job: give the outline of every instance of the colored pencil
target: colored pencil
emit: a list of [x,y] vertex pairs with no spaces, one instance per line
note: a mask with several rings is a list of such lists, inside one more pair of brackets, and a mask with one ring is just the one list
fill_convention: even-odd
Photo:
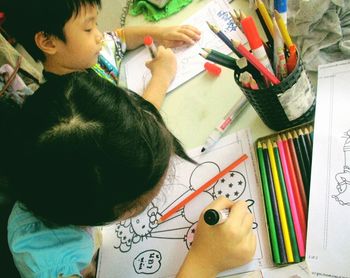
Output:
[[309,132],[311,141],[313,141],[313,126],[310,126],[309,128]]
[[303,181],[299,164],[298,159],[294,145],[292,136],[290,132],[288,132],[287,135],[287,140],[289,149],[293,164],[297,182],[304,210],[304,214],[307,215],[307,199],[305,191],[305,187]]
[[301,226],[296,204],[295,202],[294,195],[290,178],[288,166],[285,153],[283,144],[281,139],[279,135],[277,138],[277,143],[280,155],[282,166],[283,172],[285,179],[285,183],[289,200],[292,215],[293,221],[294,230],[295,232],[298,245],[299,253],[300,256],[303,257],[305,256],[305,243],[302,234]]
[[307,173],[307,169],[305,165],[301,150],[300,145],[296,131],[294,129],[293,134],[293,144],[297,155],[299,167],[300,167],[300,171],[302,176],[304,187],[307,202],[308,204],[309,193],[309,189],[310,179]]
[[293,254],[294,262],[300,262],[300,257],[298,248],[298,244],[295,231],[294,226],[292,215],[290,207],[290,202],[288,198],[288,194],[286,188],[286,184],[285,184],[283,172],[281,163],[279,150],[278,150],[276,142],[273,142],[273,150],[276,164],[277,168],[278,176],[280,183],[282,196],[285,207],[286,216],[288,228],[290,235],[291,245]]
[[267,39],[268,43],[270,46],[271,47],[273,43],[273,39],[271,34],[261,14],[261,13],[257,6],[255,10],[255,11],[257,15],[261,25],[263,29]]
[[234,63],[231,62],[227,60],[222,59],[216,56],[209,53],[200,53],[198,54],[204,58],[204,59],[208,60],[225,67],[234,70],[239,70],[238,66]]
[[287,29],[286,24],[285,24],[283,19],[279,12],[275,10],[274,13],[275,18],[279,29],[281,33],[283,40],[287,47],[289,48],[293,43]]
[[312,142],[310,137],[309,130],[306,128],[304,128],[304,137],[306,144],[310,160],[310,164],[312,164]]
[[278,175],[277,170],[276,163],[273,151],[272,145],[270,140],[268,140],[267,145],[270,162],[271,169],[272,171],[272,175],[275,188],[276,196],[281,223],[282,230],[285,246],[287,258],[288,263],[289,262],[294,262],[294,260],[291,243],[290,235],[287,222],[286,216],[285,205],[283,201],[282,193]]
[[273,261],[278,264],[282,263],[281,262],[278,245],[278,241],[276,233],[276,229],[274,220],[273,209],[271,201],[268,183],[266,171],[264,161],[262,146],[260,142],[258,142],[257,147],[257,153],[259,164],[260,169],[262,186],[263,190],[264,199],[266,214],[268,223],[268,227],[270,239],[273,258]]
[[273,24],[270,16],[264,4],[261,0],[257,0],[256,2],[256,6],[257,6],[260,12],[267,27],[272,37],[273,35]]
[[299,221],[301,229],[302,236],[303,238],[303,242],[306,242],[306,217],[304,211],[303,206],[296,179],[295,171],[294,170],[293,163],[291,158],[287,140],[284,134],[282,134],[282,141],[285,153],[286,160],[292,188],[297,211],[299,217]]
[[298,132],[298,139],[300,143],[301,150],[304,160],[304,161],[306,168],[308,176],[310,177],[311,173],[311,161],[308,150],[307,145],[307,144],[304,137],[302,136],[304,135],[301,129],[299,129]]
[[266,168],[266,174],[268,182],[269,187],[269,191],[271,195],[271,201],[274,214],[274,218],[276,226],[276,231],[278,240],[278,244],[280,253],[281,263],[286,263],[287,259],[285,245],[283,236],[281,223],[279,214],[277,201],[275,189],[272,174],[267,147],[265,143],[263,143],[263,150],[264,160]]
[[276,85],[280,83],[280,82],[275,75],[268,70],[256,57],[245,48],[241,42],[233,40],[232,39],[232,43],[237,50],[245,57],[246,57],[249,62],[264,76],[272,83]]
[[229,172],[246,160],[249,157],[245,154],[244,154],[228,166],[223,170],[216,175],[205,183],[194,192],[188,196],[179,203],[174,207],[168,211],[168,212],[161,216],[160,221],[160,222],[164,221],[169,218],[169,217],[180,209],[197,196],[211,185]]
[[207,24],[212,31],[230,48],[240,59],[242,56],[242,55],[232,44],[229,38],[217,27],[213,25],[208,22],[207,23]]

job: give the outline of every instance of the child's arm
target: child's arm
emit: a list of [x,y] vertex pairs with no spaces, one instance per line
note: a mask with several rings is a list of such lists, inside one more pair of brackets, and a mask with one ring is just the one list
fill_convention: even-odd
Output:
[[151,36],[157,44],[162,45],[166,47],[175,47],[180,46],[186,44],[193,44],[200,39],[200,31],[196,28],[187,24],[182,26],[172,26],[168,27],[154,26],[142,26],[126,27],[123,29],[126,41],[126,45],[128,50],[136,48],[143,44],[145,36]]
[[163,46],[159,46],[155,58],[146,63],[146,66],[151,70],[152,76],[143,94],[143,98],[147,100],[153,104],[157,109],[160,109],[164,99],[167,90],[176,73],[177,66],[176,61],[175,55],[171,49],[164,48]]
[[245,201],[239,201],[234,203],[227,199],[222,197],[217,199],[205,209],[213,208],[219,210],[226,208],[230,208],[230,214],[224,223],[213,226],[206,224],[203,219],[203,212],[200,218],[192,245],[176,278],[184,278],[188,277],[197,278],[203,278],[216,277],[217,274],[225,270],[243,265],[249,262],[254,255],[256,247],[256,238],[252,231],[253,215],[248,210]]

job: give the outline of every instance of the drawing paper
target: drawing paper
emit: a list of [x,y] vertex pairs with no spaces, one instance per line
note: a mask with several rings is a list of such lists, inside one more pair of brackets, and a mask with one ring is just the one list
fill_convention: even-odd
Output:
[[320,66],[318,72],[318,82],[313,151],[311,184],[307,244],[307,261],[311,271],[315,277],[350,277],[350,267],[349,263],[350,251],[350,227],[349,223],[350,215],[350,126],[349,115],[350,93],[350,60]]
[[[177,73],[167,92],[169,92],[185,82],[189,80],[204,70],[205,59],[198,54],[204,51],[200,48],[211,48],[229,55],[232,51],[208,28],[206,21],[217,26],[230,38],[243,41],[241,43],[247,43],[246,38],[233,22],[229,13],[232,9],[226,0],[213,0],[181,24],[189,24],[198,28],[201,32],[201,37],[200,41],[191,46],[186,46],[173,49],[176,55],[177,61]],[[142,94],[151,77],[151,73],[144,63],[151,59],[149,51],[145,48],[126,63],[125,67],[127,86],[132,91]]]
[[[245,200],[254,216],[254,230],[257,236],[257,249],[253,261],[246,265],[221,274],[224,275],[244,272],[272,266],[266,227],[261,190],[256,178],[250,134],[248,130],[243,130],[223,138],[207,153],[201,155],[200,148],[190,151],[189,155],[199,163],[197,165],[178,159],[173,160],[174,167],[170,167],[166,180],[159,194],[141,215],[103,228],[103,242],[100,252],[98,271],[98,278],[137,277],[174,277],[181,265],[190,247],[195,235],[196,227],[201,211],[210,203],[221,195],[233,200]],[[238,158],[244,153],[248,155],[248,159],[236,168],[231,171],[164,222],[158,223],[159,218],[166,212]]]

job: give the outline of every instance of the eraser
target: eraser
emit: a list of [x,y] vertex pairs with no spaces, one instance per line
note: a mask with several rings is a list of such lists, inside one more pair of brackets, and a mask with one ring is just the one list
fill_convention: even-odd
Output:
[[152,45],[153,41],[153,38],[150,36],[146,36],[144,39],[144,43],[147,47],[148,46]]
[[220,75],[221,71],[221,68],[214,64],[207,62],[204,65],[204,67],[209,73],[214,75],[216,76]]

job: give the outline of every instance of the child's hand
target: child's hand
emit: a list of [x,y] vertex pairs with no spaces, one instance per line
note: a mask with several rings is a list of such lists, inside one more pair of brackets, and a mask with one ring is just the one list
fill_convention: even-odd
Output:
[[163,45],[163,46],[172,48],[188,44],[192,45],[200,39],[200,35],[201,35],[200,31],[195,27],[188,25],[182,25],[182,26],[160,27],[160,28],[157,35],[155,35],[155,39],[157,40],[158,44]]
[[167,82],[169,86],[170,83],[173,79],[176,73],[177,68],[177,64],[175,55],[172,50],[163,46],[159,46],[157,50],[157,53],[155,58],[147,62],[146,65],[150,70],[152,74],[152,77],[157,77],[161,78],[163,82]]
[[204,211],[210,208],[218,210],[226,208],[230,208],[230,214],[224,223],[211,226],[205,223],[203,217],[203,212],[200,218],[196,231],[194,241],[183,266],[179,273],[178,277],[187,277],[188,273],[187,270],[194,269],[198,272],[202,272],[197,277],[215,277],[219,272],[246,264],[251,260],[254,255],[256,247],[256,238],[252,229],[253,217],[244,201],[233,202],[223,197],[220,197],[208,206]]

